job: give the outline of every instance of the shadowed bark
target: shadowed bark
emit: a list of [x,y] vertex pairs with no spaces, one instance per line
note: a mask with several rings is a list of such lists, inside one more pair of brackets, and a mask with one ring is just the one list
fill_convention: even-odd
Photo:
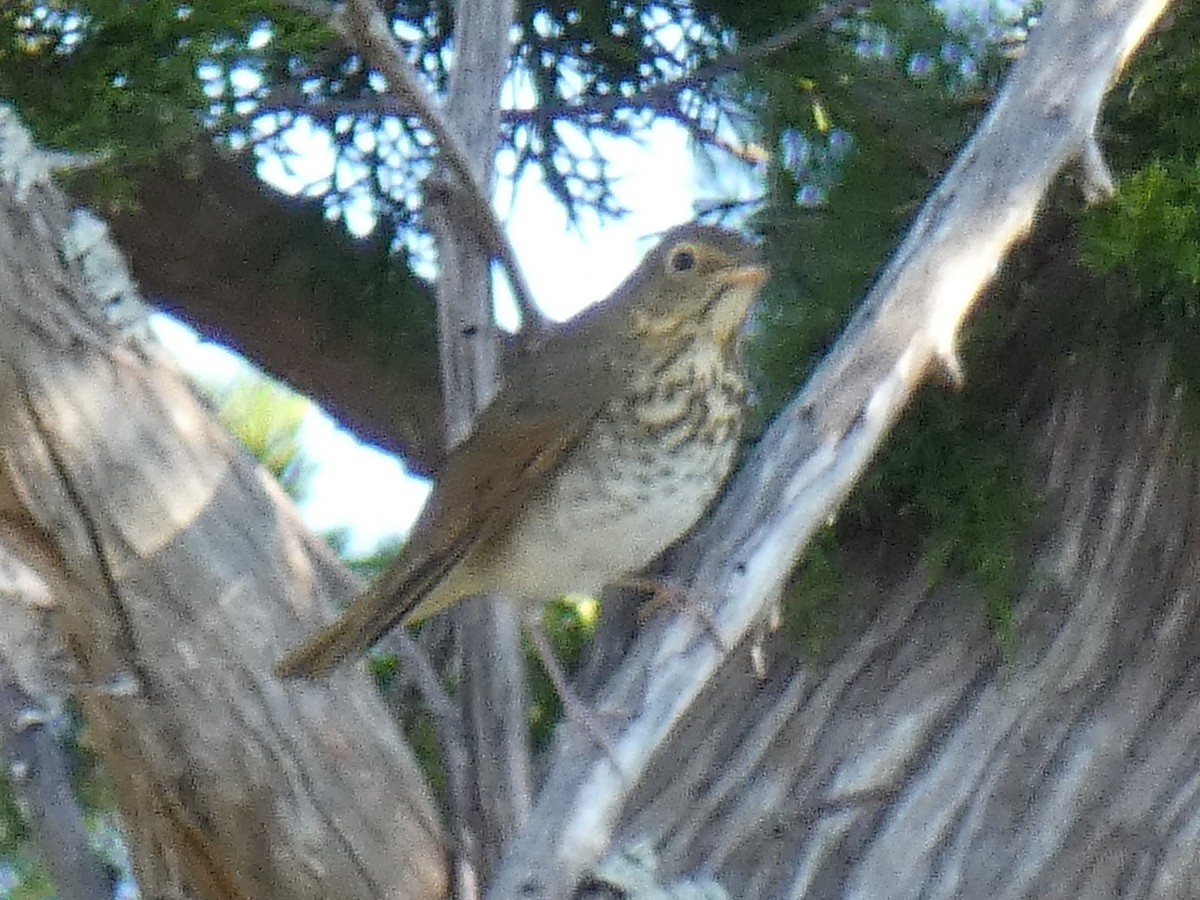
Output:
[[233,441],[154,344],[114,327],[83,276],[97,248],[82,249],[73,217],[15,116],[5,108],[0,123],[0,435],[0,513],[5,541],[43,580],[68,654],[74,690],[114,785],[142,894],[149,897],[326,898],[333,883],[349,897],[442,897],[447,879],[440,824],[414,761],[362,671],[346,672],[320,686],[279,683],[269,672],[274,657],[309,628],[330,598],[344,598],[358,586],[325,545],[308,535],[281,489]]
[[[616,830],[616,847],[647,841],[656,849],[661,882],[706,872],[738,898],[1067,897],[1194,897],[1200,888],[1200,868],[1192,848],[1200,817],[1195,781],[1200,768],[1200,697],[1197,512],[1200,507],[1200,452],[1194,432],[1180,430],[1181,402],[1155,352],[1147,350],[1125,371],[1115,358],[1038,360],[1036,351],[1017,345],[1010,389],[1024,411],[1011,425],[1031,484],[1042,502],[1024,549],[1025,586],[1015,601],[1016,652],[1007,660],[987,618],[985,600],[969,587],[943,582],[934,589],[919,562],[865,540],[843,555],[842,648],[825,662],[802,661],[791,636],[776,635],[766,643],[767,678],[754,678],[746,643],[736,650],[723,678],[710,684],[643,776]],[[1087,304],[1102,292],[1083,272],[1051,260],[1020,286],[1032,306]],[[1013,319],[1019,345],[1053,346],[1054,335],[1034,332],[1035,310]]]

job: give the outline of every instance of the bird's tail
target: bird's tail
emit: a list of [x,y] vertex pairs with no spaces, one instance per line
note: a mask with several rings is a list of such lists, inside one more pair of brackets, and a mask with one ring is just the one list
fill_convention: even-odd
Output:
[[[415,624],[463,597],[462,585],[453,581],[452,572],[459,557],[449,554],[425,554],[415,557],[406,548],[379,578],[373,581],[336,621],[299,646],[285,653],[274,665],[276,675],[283,678],[320,676],[363,654],[391,629],[402,623]],[[449,578],[454,587],[446,592],[438,587]]]
[[378,640],[404,618],[409,609],[393,602],[391,596],[370,589],[347,609],[338,620],[299,646],[285,653],[275,664],[274,671],[279,677],[314,677],[325,674],[338,666],[363,654]]

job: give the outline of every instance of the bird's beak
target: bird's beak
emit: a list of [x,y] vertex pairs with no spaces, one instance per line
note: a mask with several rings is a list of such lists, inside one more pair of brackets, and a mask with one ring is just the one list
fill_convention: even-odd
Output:
[[732,270],[726,280],[726,284],[733,286],[744,286],[753,291],[755,296],[770,277],[770,271],[767,266],[758,264],[740,266]]

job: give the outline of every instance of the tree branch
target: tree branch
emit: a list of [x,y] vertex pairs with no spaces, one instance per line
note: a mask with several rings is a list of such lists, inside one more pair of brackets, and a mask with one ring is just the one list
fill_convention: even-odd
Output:
[[736,51],[698,68],[690,74],[646,88],[629,96],[611,95],[542,106],[529,110],[512,110],[505,113],[503,120],[507,123],[545,122],[563,118],[584,118],[610,114],[619,110],[648,108],[657,111],[665,101],[676,100],[682,92],[709,83],[722,76],[741,70],[754,63],[762,61],[790,47],[811,34],[866,4],[863,0],[846,0],[826,6],[770,37],[741,51]]
[[[476,898],[482,886],[490,882],[502,849],[526,819],[531,805],[532,773],[527,736],[528,693],[517,619],[510,604],[492,596],[457,606],[449,613],[462,662],[460,699],[471,758],[469,780],[455,787],[452,824],[459,852],[456,870],[460,898]],[[469,432],[479,411],[490,400],[499,379],[499,335],[492,312],[492,293],[485,253],[471,237],[475,212],[452,193],[444,191],[427,196],[426,214],[438,245],[440,263],[438,278],[439,326],[449,446],[453,446]],[[444,111],[462,142],[466,161],[489,194],[494,183],[501,94],[511,58],[510,35],[515,14],[515,0],[456,0],[454,7],[455,56]]]
[[27,560],[46,558],[49,548],[44,540],[30,540],[28,525],[12,505],[0,503],[0,756],[38,855],[62,900],[83,900],[112,894],[113,881],[89,843],[84,814],[72,792],[69,763],[52,726],[69,688],[68,668],[60,637],[53,625],[55,598]]
[[492,257],[498,259],[505,272],[525,324],[535,329],[543,327],[545,320],[535,304],[513,249],[493,209],[490,197],[484,188],[458,133],[446,118],[438,104],[421,83],[404,55],[385,18],[372,0],[348,0],[342,14],[345,23],[338,30],[362,52],[365,59],[385,76],[391,89],[412,114],[418,115],[434,137],[442,153],[444,161],[464,194],[462,199],[473,208],[474,214],[462,220],[473,225]]
[[[542,105],[532,109],[510,109],[501,111],[501,122],[507,125],[545,124],[552,121],[585,119],[626,110],[647,110],[660,113],[672,107],[679,94],[782,52],[835,20],[867,5],[863,0],[845,0],[825,7],[768,38],[741,51],[732,52],[681,77],[651,86],[627,96],[616,94]],[[364,98],[329,100],[317,103],[305,103],[303,94],[275,92],[263,98],[255,110],[241,117],[248,122],[263,114],[278,113],[302,114],[325,122],[340,115],[387,115],[421,118],[437,137],[439,128],[447,127],[440,110],[411,72],[407,61],[400,57],[407,83],[395,88],[393,94]],[[372,57],[370,61],[391,80],[381,62]],[[440,124],[434,127],[432,115],[440,118]],[[394,49],[388,54],[394,57],[398,51]]]
[[138,305],[117,250],[93,228],[87,239],[14,111],[0,105],[0,524],[0,535],[36,571],[54,599],[82,711],[111,778],[143,895],[159,898],[324,898],[332,883],[349,896],[379,896],[391,885],[396,896],[434,900],[445,892],[444,837],[421,772],[363,670],[342,672],[322,685],[281,683],[270,675],[272,660],[327,613],[328,599],[349,595],[358,585],[328,547],[307,533],[287,496],[230,437],[158,347],[139,330],[118,330],[113,313]]
[[1042,196],[1064,164],[1084,153],[1104,95],[1125,61],[1167,5],[1167,0],[1062,0],[1050,6],[984,122],[933,195],[845,333],[813,377],[771,425],[707,525],[679,553],[675,578],[715,604],[711,624],[685,613],[645,628],[602,694],[597,713],[622,722],[611,736],[620,770],[575,727],[563,735],[533,815],[489,892],[490,900],[546,900],[563,897],[608,848],[642,778],[671,733],[724,667],[744,666],[733,653],[778,593],[809,538],[839,507],[927,372],[939,361],[953,360],[957,330],[979,292],[992,278],[1009,248],[1026,234]]
[[36,700],[21,689],[4,669],[0,667],[0,756],[28,824],[37,854],[49,875],[61,900],[85,900],[112,895],[113,880],[90,845],[84,815],[72,791],[68,763]]

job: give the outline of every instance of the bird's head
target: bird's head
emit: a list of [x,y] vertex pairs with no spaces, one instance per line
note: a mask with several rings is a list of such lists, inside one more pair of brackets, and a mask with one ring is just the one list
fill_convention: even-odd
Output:
[[740,234],[723,228],[693,223],[670,229],[618,292],[619,302],[628,302],[635,330],[651,338],[683,333],[709,336],[722,346],[732,344],[741,331],[760,290],[769,276],[757,247]]

